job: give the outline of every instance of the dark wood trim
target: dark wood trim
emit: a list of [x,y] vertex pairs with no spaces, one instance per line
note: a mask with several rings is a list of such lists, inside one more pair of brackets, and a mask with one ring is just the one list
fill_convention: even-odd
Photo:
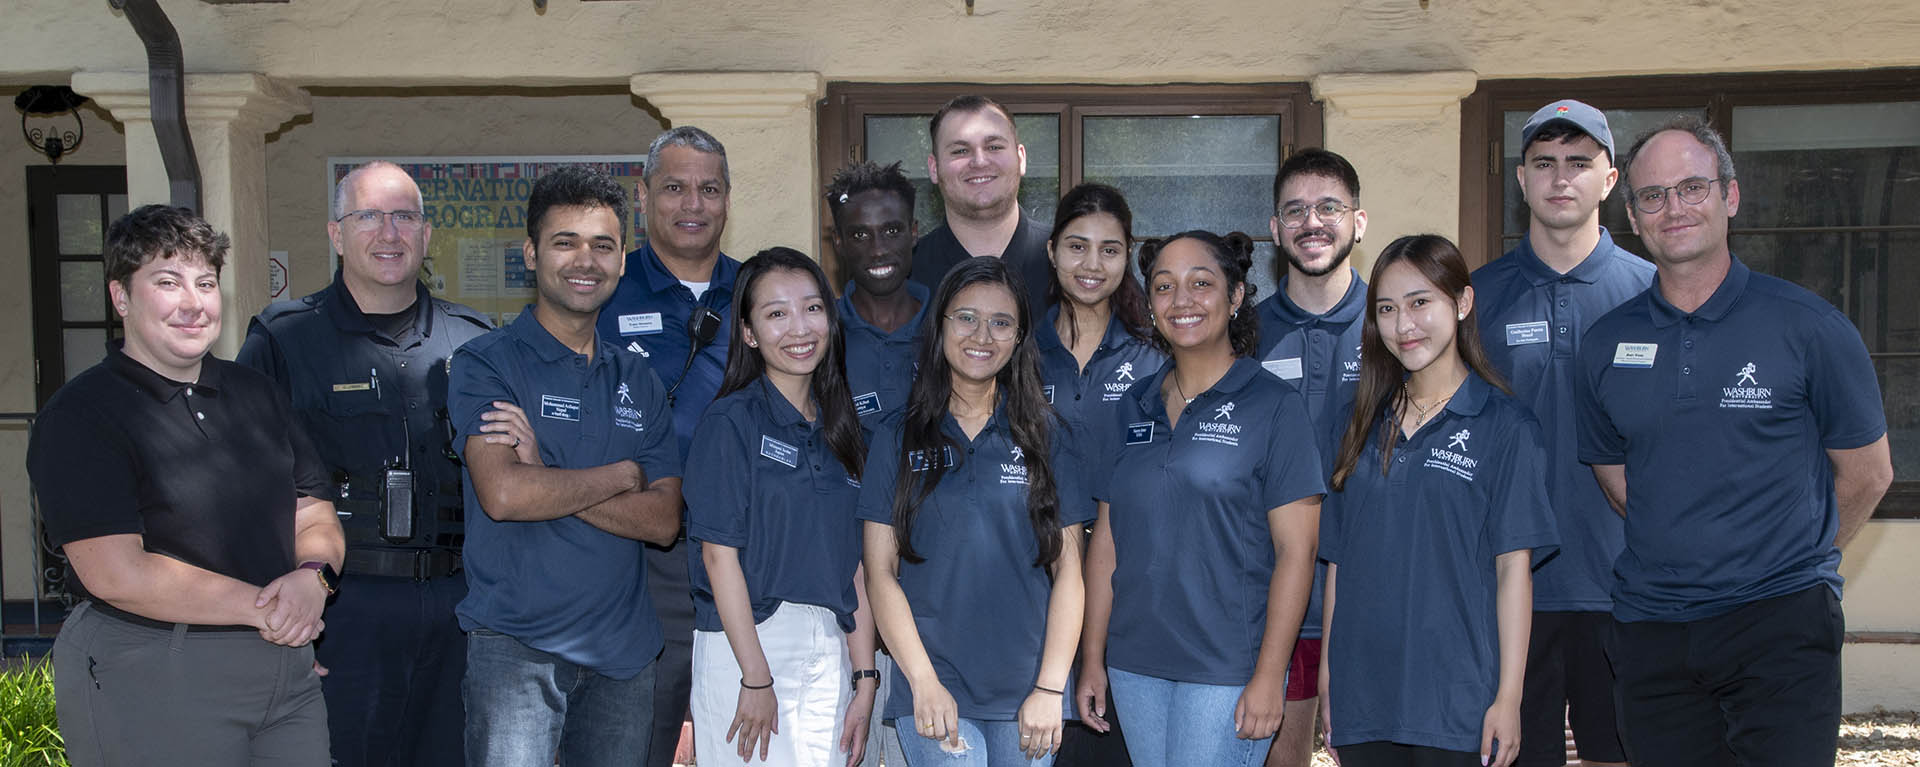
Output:
[[64,257],[58,252],[57,197],[62,194],[101,195],[100,215],[103,228],[108,224],[105,195],[126,194],[126,171],[124,166],[26,166],[28,211],[30,282],[36,379],[36,407],[43,406],[66,378],[63,328],[97,327],[111,330],[115,323],[110,312],[106,322],[71,322],[62,320],[60,293],[60,263],[64,261],[97,261],[101,256]]
[[1920,519],[1920,481],[1895,481],[1879,504],[1873,517],[1875,519]]
[[1844,644],[1877,644],[1910,645],[1920,644],[1920,632],[1859,631],[1861,632],[1845,632],[1844,637]]

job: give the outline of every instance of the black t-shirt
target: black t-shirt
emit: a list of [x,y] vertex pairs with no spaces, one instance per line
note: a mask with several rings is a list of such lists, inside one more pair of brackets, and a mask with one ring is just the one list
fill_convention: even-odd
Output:
[[[79,374],[60,389],[40,414],[30,436],[27,463],[50,541],[55,545],[115,534],[142,534],[146,550],[262,587],[294,568],[294,511],[296,495],[333,499],[325,467],[293,419],[286,400],[263,375],[233,363],[206,357],[197,383],[170,381],[126,355],[116,342],[105,361]],[[75,579],[76,591],[85,595],[84,584]]]
[[[1045,223],[1033,220],[1022,212],[1019,225],[1004,251],[998,254],[979,254],[1001,256],[1025,284],[1028,305],[1033,322],[1038,322],[1046,310],[1048,285],[1053,279],[1053,270],[1047,255],[1047,243],[1051,230]],[[936,293],[940,281],[952,267],[974,255],[965,249],[948,226],[944,224],[916,241],[911,280],[927,287],[930,293]]]

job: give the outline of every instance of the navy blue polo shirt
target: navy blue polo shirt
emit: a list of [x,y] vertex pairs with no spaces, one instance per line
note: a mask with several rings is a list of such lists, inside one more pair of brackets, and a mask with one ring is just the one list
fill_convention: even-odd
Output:
[[[446,406],[449,361],[457,348],[491,330],[487,317],[468,307],[432,297],[423,284],[416,283],[410,323],[398,339],[374,328],[337,273],[329,287],[299,299],[275,302],[253,319],[235,361],[267,375],[289,399],[296,414],[330,470],[345,476],[339,506],[350,548],[451,548],[462,531],[461,467],[448,457],[450,431]],[[415,538],[400,545],[379,536],[382,471],[397,464],[414,472],[414,507],[427,513],[416,514]]]
[[[1013,442],[1002,404],[971,442],[953,418],[946,417],[942,430],[956,446],[903,457],[914,467],[931,467],[934,460],[950,466],[916,512],[911,543],[924,562],[899,561],[899,583],[911,606],[916,629],[940,681],[957,701],[959,717],[995,721],[1012,720],[1032,689],[1040,669],[1051,586],[1049,571],[1033,564],[1039,554],[1027,508],[1028,465]],[[883,418],[871,444],[857,512],[859,519],[891,526],[901,453],[903,413]],[[1050,467],[1057,490],[1060,527],[1083,525],[1095,517],[1095,507],[1083,487],[1080,461],[1063,438],[1050,439]],[[891,720],[913,714],[911,694],[890,695],[882,719]],[[896,692],[911,689],[897,664],[890,680]]]
[[1063,339],[1057,333],[1055,324],[1061,312],[1060,305],[1050,306],[1042,320],[1033,330],[1038,353],[1044,392],[1076,439],[1096,439],[1097,430],[1113,428],[1119,401],[1139,382],[1147,380],[1165,364],[1166,356],[1147,341],[1129,334],[1117,316],[1111,317],[1101,341],[1083,370]]
[[[685,456],[702,413],[717,395],[725,373],[732,296],[739,264],[723,253],[718,255],[707,291],[699,299],[666,268],[650,243],[627,255],[626,268],[611,299],[601,310],[597,326],[600,337],[645,359],[666,388],[671,388],[684,377],[671,403],[680,456]],[[722,319],[714,341],[702,347],[689,364],[688,353],[692,341],[687,329],[693,311],[701,305],[716,311]]]
[[871,426],[884,414],[904,408],[915,375],[918,334],[930,306],[929,289],[910,281],[901,285],[921,306],[910,321],[890,333],[883,331],[860,316],[851,299],[855,286],[849,281],[837,303],[844,338],[846,374],[856,410],[863,424]]
[[[861,553],[860,526],[853,513],[861,487],[833,453],[817,422],[809,423],[764,377],[712,403],[696,431],[688,461],[683,493],[687,505],[689,539],[737,548],[756,624],[769,618],[784,601],[833,609],[843,631],[852,632],[857,601],[853,576]],[[722,631],[723,627],[699,546],[688,546],[696,631]]]
[[1580,461],[1591,464],[1624,465],[1627,485],[1625,547],[1614,569],[1613,614],[1619,621],[1693,621],[1725,613],[1740,605],[1825,584],[1839,594],[1838,515],[1828,450],[1861,448],[1886,435],[1886,423],[1874,368],[1856,327],[1833,306],[1799,286],[1753,271],[1736,258],[1715,293],[1691,314],[1678,310],[1653,287],[1604,316],[1590,330],[1575,364]]
[[[1275,293],[1255,306],[1260,325],[1261,367],[1303,391],[1312,421],[1315,444],[1322,461],[1322,478],[1329,477],[1350,413],[1350,405],[1358,379],[1367,285],[1350,266],[1351,282],[1344,296],[1326,314],[1313,314],[1296,305],[1285,292],[1291,273],[1282,274]],[[1300,636],[1311,640],[1322,636],[1325,565],[1317,559],[1308,607],[1304,615]]]
[[1534,574],[1534,608],[1545,611],[1609,611],[1613,563],[1623,545],[1623,522],[1606,500],[1590,468],[1578,461],[1573,396],[1573,364],[1586,332],[1602,315],[1646,289],[1656,271],[1651,263],[1618,247],[1603,227],[1598,244],[1582,263],[1563,275],[1539,259],[1528,240],[1472,274],[1479,333],[1490,361],[1540,422],[1547,451],[1547,487],[1561,537],[1561,552]]
[[[469,475],[465,483],[467,514],[464,563],[470,593],[455,609],[464,630],[483,628],[506,634],[530,646],[617,679],[630,679],[642,671],[662,649],[662,630],[647,592],[642,542],[610,534],[574,516],[534,522],[499,522],[483,512]],[[640,465],[648,482],[680,476],[681,463],[666,414],[665,390],[645,359],[599,336],[593,358],[577,354],[552,336],[528,308],[510,325],[464,345],[453,358],[449,405],[461,451],[497,399],[523,407],[538,440],[542,462],[553,468],[585,469],[631,459]]]
[[1338,567],[1329,670],[1338,692],[1332,696],[1335,746],[1382,740],[1470,753],[1478,749],[1484,716],[1498,688],[1497,556],[1528,548],[1535,565],[1555,552],[1557,535],[1545,488],[1545,455],[1537,422],[1519,402],[1470,373],[1441,414],[1395,445],[1390,470],[1382,476],[1380,433],[1376,427],[1343,491],[1329,495],[1323,517],[1320,554]]
[[1160,387],[1172,365],[1132,389],[1119,405],[1115,428],[1107,430],[1101,466],[1109,474],[1095,489],[1095,497],[1108,503],[1117,563],[1107,653],[1109,667],[1175,681],[1220,685],[1245,685],[1252,673],[1263,641],[1270,582],[1276,560],[1268,511],[1324,492],[1320,460],[1314,445],[1297,437],[1313,428],[1303,398],[1293,386],[1261,373],[1259,362],[1240,357],[1221,380],[1185,407],[1177,427],[1170,427]]

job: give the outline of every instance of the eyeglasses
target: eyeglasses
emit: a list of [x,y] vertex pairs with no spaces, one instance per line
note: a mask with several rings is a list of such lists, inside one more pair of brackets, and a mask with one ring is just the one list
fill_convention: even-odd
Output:
[[349,212],[335,221],[357,232],[375,231],[381,228],[385,219],[390,219],[395,229],[404,234],[410,234],[421,229],[425,221],[424,214],[419,211],[405,210],[383,211],[371,209],[362,209]]
[[1013,318],[1003,314],[998,314],[983,318],[975,312],[962,310],[943,316],[952,323],[949,327],[961,337],[974,337],[984,324],[991,339],[998,341],[1012,340],[1018,334],[1018,326]]
[[1304,226],[1310,213],[1317,217],[1323,224],[1338,225],[1353,207],[1336,201],[1326,200],[1313,205],[1293,204],[1280,209],[1279,214],[1280,221],[1285,228],[1296,229]]
[[1654,186],[1644,187],[1633,191],[1631,197],[1634,207],[1641,213],[1650,215],[1660,212],[1667,204],[1670,191],[1683,202],[1689,205],[1701,204],[1707,197],[1714,182],[1724,182],[1723,178],[1710,178],[1695,177],[1686,179],[1675,185],[1664,187]]

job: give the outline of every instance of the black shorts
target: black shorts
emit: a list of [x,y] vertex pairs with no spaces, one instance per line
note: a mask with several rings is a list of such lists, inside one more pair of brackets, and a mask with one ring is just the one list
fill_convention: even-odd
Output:
[[1609,612],[1558,612],[1536,611],[1533,616],[1521,711],[1521,748],[1516,764],[1520,767],[1557,767],[1566,763],[1565,727],[1570,722],[1580,757],[1585,761],[1620,762],[1627,761],[1617,725],[1613,695],[1613,674],[1606,657],[1605,642],[1613,622]]
[[1819,585],[1794,593],[1748,603],[1722,615],[1684,623],[1614,622],[1608,650],[1617,677],[1616,692],[1622,736],[1635,767],[1746,765],[1750,767],[1797,767],[1834,764],[1841,703],[1840,659],[1844,622],[1838,598],[1827,585]]

